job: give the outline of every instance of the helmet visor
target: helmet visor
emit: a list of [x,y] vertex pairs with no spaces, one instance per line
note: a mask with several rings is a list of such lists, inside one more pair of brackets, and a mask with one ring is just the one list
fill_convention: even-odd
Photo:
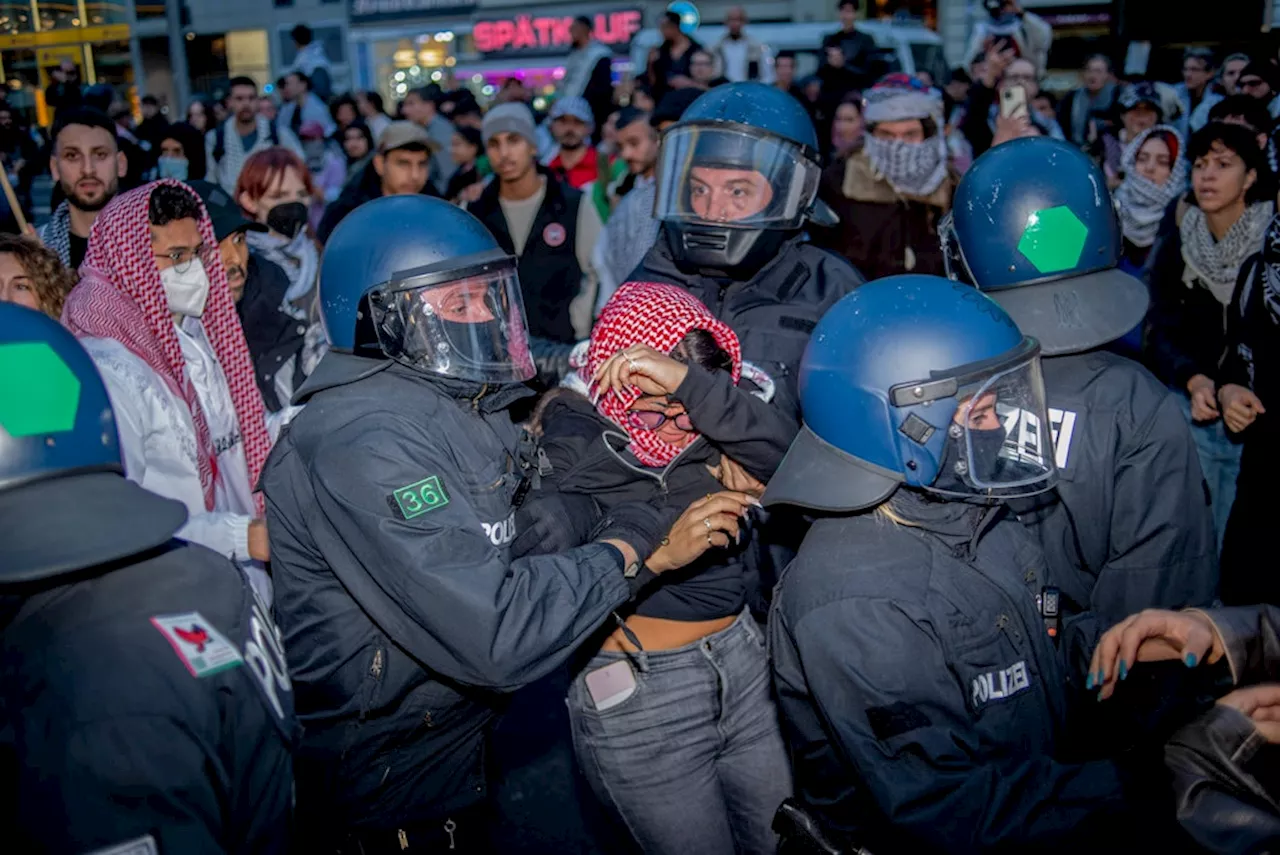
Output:
[[926,489],[946,496],[1006,499],[1038,494],[1052,487],[1058,478],[1038,347],[1034,339],[1025,339],[1022,345],[1000,358],[957,368],[947,374],[916,383],[901,384],[890,390],[891,400],[898,406],[955,401],[955,409],[948,428],[937,480]]
[[487,383],[524,382],[537,374],[530,350],[521,292],[514,261],[505,257],[500,261],[457,271],[453,278],[440,279],[439,274],[394,279],[369,295],[372,318],[381,348],[386,356],[428,373],[459,379]]
[[817,193],[820,170],[800,146],[747,127],[692,124],[672,127],[663,136],[657,177],[655,215],[662,221],[746,228],[793,229],[801,227],[811,211]]
[[957,391],[958,407],[948,432],[959,453],[955,471],[959,478],[947,480],[949,485],[963,484],[971,488],[972,494],[990,498],[1013,498],[1041,493],[1056,482],[1057,473],[1044,388],[1039,359],[1038,354],[1031,359],[993,373],[984,380],[963,385]]

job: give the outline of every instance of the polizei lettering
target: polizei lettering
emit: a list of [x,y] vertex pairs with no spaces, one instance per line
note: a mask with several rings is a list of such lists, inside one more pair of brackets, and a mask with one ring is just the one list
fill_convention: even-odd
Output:
[[494,546],[503,546],[513,541],[517,532],[515,514],[514,512],[505,520],[494,523],[481,522],[485,533]]
[[1004,700],[1028,688],[1030,684],[1025,659],[1002,670],[980,674],[973,679],[972,688],[972,696],[975,707],[980,707],[991,701]]

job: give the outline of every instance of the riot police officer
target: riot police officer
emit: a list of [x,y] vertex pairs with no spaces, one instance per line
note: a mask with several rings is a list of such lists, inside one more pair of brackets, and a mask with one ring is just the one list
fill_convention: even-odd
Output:
[[1047,626],[1037,605],[1043,587],[1057,581],[1030,532],[1015,519],[1004,502],[1049,490],[1057,478],[1036,341],[1021,333],[998,305],[970,288],[939,277],[905,275],[876,280],[843,299],[820,321],[804,357],[800,377],[805,423],[763,496],[766,505],[793,504],[819,514],[776,591],[769,626],[779,704],[796,767],[797,789],[842,852],[863,844],[873,852],[1049,851],[1071,839],[1111,838],[1120,817],[1149,833],[1154,827],[1133,808],[1136,797],[1120,767],[1109,759],[1074,760],[1067,712],[1073,692],[1082,688],[1086,662],[1077,652],[1091,649],[1100,627],[1088,614]]
[[1213,524],[1196,450],[1177,401],[1159,381],[1137,363],[1104,349],[1143,322],[1149,300],[1146,285],[1117,268],[1122,237],[1101,170],[1085,155],[1065,142],[1035,137],[997,146],[977,160],[959,183],[951,216],[940,227],[950,277],[975,285],[1002,306],[1025,333],[1040,340],[1044,353],[1043,367],[1060,476],[1055,492],[1016,507],[1023,521],[1034,528],[1050,562],[1074,571],[1063,576],[1063,607],[1071,610],[1090,610],[1117,620],[1148,607],[1171,608],[1211,604],[1217,590],[1218,568]]
[[[810,118],[798,101],[781,90],[760,83],[746,82],[716,87],[694,100],[679,121],[663,133],[656,183],[655,216],[662,222],[658,238],[630,279],[673,284],[686,288],[739,335],[744,359],[765,371],[777,386],[772,402],[748,401],[761,423],[788,422],[792,436],[801,421],[796,376],[809,335],[826,310],[865,280],[844,258],[813,245],[804,232],[805,224],[834,225],[835,215],[817,196],[820,173],[818,137]],[[759,590],[750,597],[754,613],[763,618],[776,569],[788,562],[805,527],[802,520],[784,513],[771,515],[760,524],[748,564],[757,572]],[[709,390],[687,386],[674,393],[676,400],[708,398]],[[781,449],[770,464],[749,473],[766,483],[782,457]],[[690,373],[689,385],[700,381]]]
[[68,331],[46,315],[0,302],[0,587],[5,607],[0,622],[0,724],[5,798],[0,813],[8,851],[169,853],[288,852],[293,777],[291,752],[296,736],[291,690],[277,631],[238,567],[204,547],[173,539],[187,517],[183,505],[148,492],[124,477],[122,456],[107,392],[89,357]]
[[642,567],[675,516],[644,503],[615,507],[582,546],[564,553],[515,558],[516,510],[537,471],[526,467],[509,407],[530,393],[524,383],[534,375],[515,264],[477,219],[453,205],[418,195],[377,199],[352,212],[331,235],[322,262],[320,289],[323,320],[331,348],[294,399],[308,404],[279,442],[264,474],[278,618],[285,636],[305,734],[298,758],[298,808],[309,851],[466,851],[485,848],[485,741],[502,693],[549,674],[662,567]]
[[686,288],[738,334],[745,359],[767,371],[778,384],[774,405],[799,420],[796,372],[810,334],[823,312],[864,280],[846,260],[810,244],[802,229],[809,220],[829,226],[835,215],[816,197],[820,172],[817,135],[804,108],[785,92],[759,83],[747,82],[716,87],[694,101],[677,124],[664,131],[658,169],[655,214],[662,222],[659,238],[630,279],[675,284]]

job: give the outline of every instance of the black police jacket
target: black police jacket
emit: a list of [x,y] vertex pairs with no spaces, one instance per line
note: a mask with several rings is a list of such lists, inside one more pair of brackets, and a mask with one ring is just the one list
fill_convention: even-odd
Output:
[[293,780],[291,754],[297,735],[290,686],[276,629],[242,574],[225,559],[206,548],[176,541],[79,578],[3,599],[0,725],[5,799],[0,814],[8,852],[79,853],[130,843],[129,853],[281,853],[288,852]]
[[1211,513],[1195,446],[1175,395],[1139,364],[1103,350],[1042,359],[1059,475],[1057,489],[1034,498],[1008,502],[1036,534],[1061,583],[1069,611],[1089,611],[1116,621],[1149,607],[1179,608],[1212,604],[1218,588],[1217,548]]
[[799,235],[784,242],[778,254],[746,282],[720,279],[697,273],[686,273],[677,267],[664,229],[630,280],[661,282],[685,287],[716,316],[730,326],[741,339],[743,358],[766,371],[778,385],[773,405],[793,417],[798,432],[800,412],[797,382],[800,361],[813,329],[826,310],[864,281],[859,272],[840,256],[818,248]]
[[[1229,706],[1217,705],[1174,735],[1166,747],[1165,760],[1173,775],[1178,817],[1184,827],[1205,850],[1220,853],[1273,852],[1280,843],[1280,791],[1276,791],[1276,747],[1267,745],[1249,717]],[[1221,635],[1235,682],[1242,685],[1260,682],[1275,682],[1280,673],[1280,609],[1264,605],[1213,610],[1207,613]]]
[[264,472],[277,618],[284,633],[304,736],[298,760],[298,813],[315,829],[385,830],[438,818],[484,797],[484,740],[501,695],[554,670],[631,594],[617,550],[596,542],[562,554],[511,559],[510,545],[517,535],[513,499],[522,480],[517,431],[506,409],[524,390],[485,394],[483,387],[434,379],[394,362],[329,352],[296,397],[309,402],[277,443]]
[[[518,271],[530,335],[535,338],[572,344],[576,339],[570,315],[570,304],[581,292],[583,272],[576,255],[578,214],[583,195],[544,170],[540,170],[545,178],[544,196],[518,260]],[[467,210],[483,222],[505,252],[515,256],[515,248],[499,198],[500,182],[495,180],[488,185],[477,200],[467,206]]]
[[1055,580],[1033,538],[1003,508],[938,502],[901,489],[891,502],[906,526],[873,513],[817,519],[779,584],[770,618],[770,646],[781,716],[795,766],[797,789],[828,829],[857,839],[872,851],[905,852],[1042,851],[1100,816],[1115,817],[1127,808],[1120,769],[1109,760],[1067,761],[1069,691],[1081,685],[1099,626],[1088,614],[1064,622],[1056,648],[1037,606],[1036,595]]

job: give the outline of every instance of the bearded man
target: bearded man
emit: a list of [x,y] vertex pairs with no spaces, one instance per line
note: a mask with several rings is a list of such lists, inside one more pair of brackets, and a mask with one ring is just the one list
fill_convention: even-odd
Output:
[[65,198],[38,233],[41,241],[58,254],[63,264],[73,270],[78,269],[86,254],[90,230],[99,213],[118,193],[120,179],[125,176],[128,168],[126,156],[119,150],[115,124],[103,113],[88,108],[60,112],[54,130],[50,170]]

